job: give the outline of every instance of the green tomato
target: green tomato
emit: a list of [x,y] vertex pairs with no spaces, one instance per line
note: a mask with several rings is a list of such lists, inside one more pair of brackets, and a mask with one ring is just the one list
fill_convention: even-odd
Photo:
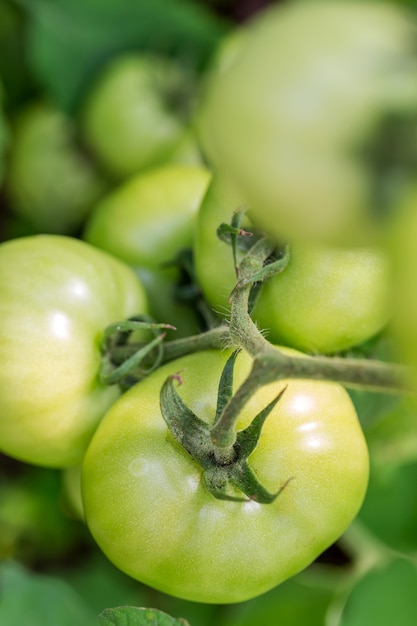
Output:
[[36,232],[72,234],[79,228],[92,206],[103,192],[107,185],[95,166],[86,156],[76,144],[76,129],[73,121],[62,112],[49,104],[39,102],[31,105],[19,113],[13,126],[13,139],[10,150],[7,173],[6,190],[12,213],[32,225]]
[[[290,259],[286,268],[280,273],[266,280],[260,291],[252,316],[263,331],[267,331],[269,339],[274,343],[280,343],[311,352],[332,353],[360,344],[380,331],[389,321],[391,312],[390,299],[390,266],[387,254],[377,246],[348,248],[314,244],[294,243],[290,248]],[[240,194],[230,182],[216,175],[212,180],[199,211],[194,245],[196,273],[205,297],[214,309],[222,315],[229,313],[228,297],[237,281],[234,269],[231,247],[216,236],[216,229],[221,222],[229,222],[234,209],[244,206]],[[246,227],[251,229],[251,223],[245,222]]]
[[410,377],[415,389],[417,389],[417,287],[416,283],[417,257],[416,241],[417,237],[417,190],[415,189],[403,206],[400,214],[390,235],[390,249],[392,253],[393,263],[392,298],[394,310],[392,324],[390,329],[396,342],[399,359],[410,367]]
[[[219,379],[228,355],[223,351],[212,350],[189,355],[161,367],[122,396],[111,408],[95,433],[83,461],[82,488],[86,519],[93,536],[108,558],[125,573],[164,592],[193,601],[209,603],[241,602],[264,592],[306,567],[344,532],[362,504],[368,479],[368,456],[366,443],[348,393],[338,384],[298,380],[281,381],[263,387],[250,399],[239,417],[238,429],[244,428],[286,386],[284,394],[265,422],[260,441],[248,460],[262,485],[274,493],[289,479],[293,479],[271,505],[250,501],[226,501],[217,499],[207,491],[202,481],[201,468],[174,439],[161,415],[159,396],[161,387],[168,376],[181,370],[183,381],[179,391],[183,400],[202,420],[212,424],[215,414]],[[235,386],[239,385],[250,371],[251,359],[241,352],[235,366]]]
[[231,59],[211,75],[202,98],[197,125],[203,151],[214,167],[233,180],[252,207],[257,221],[280,241],[315,240],[328,243],[369,243],[378,233],[384,220],[416,177],[417,91],[417,59],[414,48],[416,22],[411,13],[393,3],[360,2],[320,0],[316,2],[295,2],[268,8],[248,24]]
[[179,331],[176,335],[192,334],[198,330],[198,323],[190,308],[175,300],[175,284],[180,275],[175,268],[163,268],[163,264],[175,260],[180,250],[191,247],[195,225],[195,217],[209,181],[210,173],[206,168],[199,166],[168,164],[139,173],[122,184],[98,203],[87,221],[84,232],[84,239],[92,244],[109,252],[136,268],[148,294],[151,312],[157,320],[173,324]]
[[3,365],[0,371],[0,450],[8,455],[29,463],[52,467],[63,467],[79,463],[90,438],[103,415],[120,393],[118,386],[105,387],[98,379],[101,357],[100,347],[102,332],[109,324],[146,311],[147,305],[144,290],[134,273],[128,266],[82,241],[57,235],[40,235],[3,242],[0,247],[0,358]]
[[314,245],[295,245],[290,248],[290,261],[282,273],[265,282],[252,314],[260,327],[268,332],[268,339],[273,342],[285,344],[314,353],[329,353],[341,351],[360,344],[369,339],[384,328],[390,320],[391,308],[390,276],[388,256],[383,250],[374,247],[358,248],[342,248]]
[[205,167],[169,164],[139,173],[109,193],[97,203],[84,228],[84,239],[94,245],[104,249],[133,266],[151,269],[160,269],[162,264],[173,260],[181,248],[189,247],[192,242],[195,218],[210,179],[210,172]]
[[182,151],[185,138],[191,132],[186,129],[186,122],[180,112],[184,97],[188,101],[189,77],[179,64],[170,59],[156,56],[133,53],[114,58],[104,70],[93,86],[86,100],[82,116],[82,123],[85,140],[99,161],[108,172],[117,178],[126,178],[141,169],[169,160],[177,150]]

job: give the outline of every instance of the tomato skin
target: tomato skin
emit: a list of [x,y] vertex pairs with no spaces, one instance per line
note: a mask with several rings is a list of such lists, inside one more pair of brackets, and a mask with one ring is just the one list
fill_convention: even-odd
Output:
[[136,174],[102,199],[95,207],[86,223],[83,238],[90,243],[116,256],[136,269],[147,292],[151,314],[158,321],[171,324],[177,329],[171,337],[176,338],[197,333],[199,329],[199,323],[192,308],[175,298],[175,288],[180,276],[177,268],[162,266],[175,260],[181,250],[192,246],[196,215],[210,178],[210,170],[201,166],[167,164]]
[[[373,242],[380,234],[382,220],[375,219],[388,213],[415,179],[415,169],[401,150],[413,150],[413,143],[403,139],[399,153],[387,146],[392,160],[382,181],[375,172],[371,146],[387,140],[383,127],[386,120],[397,120],[400,125],[410,123],[408,137],[414,137],[417,105],[417,68],[412,46],[416,24],[411,13],[392,3],[382,3],[321,0],[313,3],[304,2],[273,6],[260,13],[248,26],[230,63],[219,64],[220,70],[212,75],[202,99],[197,125],[203,152],[214,168],[231,177],[253,207],[258,222],[279,240],[356,244]],[[386,189],[387,195],[383,202],[375,194],[376,175],[378,190]]]
[[118,386],[104,387],[98,380],[101,355],[100,344],[103,330],[111,323],[145,311],[147,306],[144,290],[133,271],[118,260],[76,239],[52,235],[37,235],[5,242],[0,247],[0,357],[4,365],[0,373],[0,451],[23,461],[50,467],[63,467],[80,463],[87,444],[100,419],[119,394]]
[[153,269],[160,269],[162,264],[173,260],[181,248],[189,247],[192,241],[195,217],[210,178],[210,171],[204,167],[171,164],[150,169],[135,175],[108,194],[97,203],[85,225],[83,238],[90,243],[107,251],[135,267]]
[[25,220],[32,226],[33,232],[40,233],[73,234],[83,222],[91,208],[106,189],[107,183],[97,169],[94,163],[85,156],[76,141],[76,130],[74,121],[52,105],[40,101],[31,104],[20,111],[14,121],[6,180],[6,191],[13,214]]
[[175,93],[184,89],[187,78],[183,69],[175,62],[168,58],[151,55],[132,53],[118,56],[107,65],[89,93],[83,108],[82,124],[85,140],[99,161],[109,174],[120,180],[129,177],[141,169],[159,164],[175,158],[175,152],[184,148],[182,144],[187,138],[189,131],[179,113],[174,112],[169,101],[171,91]]
[[390,272],[388,258],[384,251],[375,247],[341,248],[313,245],[295,245],[290,248],[290,259],[288,265],[281,274],[265,282],[253,312],[253,316],[260,328],[266,330],[268,338],[272,343],[281,343],[314,353],[334,353],[361,344],[382,330],[390,320],[390,289],[389,284]]
[[[214,350],[189,355],[164,366],[123,395],[112,407],[94,435],[83,462],[82,485],[86,519],[95,540],[110,560],[127,574],[164,592],[193,601],[212,603],[241,602],[264,592],[306,567],[345,530],[359,509],[366,489],[368,474],[368,456],[366,444],[352,404],[346,391],[337,384],[302,381],[283,381],[263,387],[248,403],[239,419],[238,428],[242,428],[287,384],[286,391],[266,422],[259,442],[249,461],[261,482],[270,491],[275,491],[289,478],[293,479],[272,504],[264,505],[253,502],[225,502],[214,498],[202,484],[200,468],[172,437],[160,413],[159,390],[168,375],[180,371],[184,382],[179,388],[180,396],[201,419],[212,422],[214,416],[218,381],[228,353]],[[251,361],[243,352],[238,358],[235,370],[235,386],[248,374]]]
[[[387,254],[378,246],[358,247],[339,247],[315,244],[295,243],[290,248],[290,263],[281,273],[266,280],[262,287],[252,316],[272,343],[279,343],[306,351],[325,353],[334,353],[359,344],[375,335],[387,324],[390,318],[390,266]],[[233,210],[245,206],[240,193],[230,181],[215,174],[201,205],[198,215],[194,244],[196,273],[205,297],[214,309],[224,316],[230,309],[228,298],[237,280],[234,269],[231,246],[217,238],[216,229],[221,222],[230,222]],[[254,227],[247,221],[244,226],[249,230]]]

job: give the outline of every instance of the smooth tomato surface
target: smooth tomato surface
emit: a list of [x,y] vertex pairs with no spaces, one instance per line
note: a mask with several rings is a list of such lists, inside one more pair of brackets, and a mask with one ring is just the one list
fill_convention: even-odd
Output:
[[111,323],[146,311],[147,305],[144,289],[131,269],[120,261],[84,242],[63,236],[39,235],[5,242],[0,247],[0,357],[2,364],[0,375],[0,451],[26,462],[53,467],[62,467],[79,463],[89,440],[100,419],[119,394],[118,386],[104,387],[98,380],[101,355],[100,344],[103,330]]
[[268,339],[274,343],[282,343],[314,353],[329,353],[338,352],[362,343],[384,328],[390,319],[391,310],[390,299],[390,274],[388,257],[382,250],[375,247],[341,248],[313,245],[295,245],[290,248],[290,262],[282,273],[265,282],[252,315],[260,327],[268,332]]
[[95,207],[85,227],[83,236],[85,240],[125,261],[136,269],[146,289],[152,314],[158,321],[173,324],[176,328],[175,337],[197,333],[199,322],[191,308],[176,298],[175,289],[181,275],[175,267],[164,267],[165,263],[174,261],[181,250],[192,247],[196,215],[210,179],[210,171],[201,166],[171,164],[150,169],[131,178],[101,200]]
[[[265,422],[260,441],[248,461],[261,482],[270,492],[276,492],[289,478],[293,479],[272,504],[222,501],[212,496],[202,484],[201,468],[172,437],[161,415],[159,400],[160,388],[168,375],[181,371],[183,383],[178,390],[183,400],[202,419],[211,424],[215,413],[218,381],[228,353],[213,350],[186,356],[160,368],[121,397],[112,407],[96,431],[84,459],[82,477],[83,498],[87,523],[98,544],[111,561],[129,575],[164,592],[194,601],[210,603],[241,602],[262,593],[304,568],[341,535],[357,513],[363,499],[368,479],[368,448],[347,391],[337,384],[302,381],[281,381],[262,388],[247,404],[239,419],[238,428],[243,428],[287,385],[286,391]],[[239,385],[250,370],[250,358],[241,353],[235,369],[235,385]]]
[[[263,285],[252,316],[271,341],[311,352],[333,353],[361,343],[379,332],[389,321],[391,312],[390,299],[390,266],[387,254],[378,246],[358,247],[338,247],[326,245],[298,243],[290,246],[290,262],[282,272],[266,280]],[[204,294],[211,306],[223,316],[231,309],[227,299],[237,281],[235,274],[231,247],[217,237],[216,230],[220,223],[230,221],[234,210],[245,205],[240,194],[230,182],[215,174],[202,203],[198,215],[194,245],[196,273]],[[251,223],[245,222],[246,229],[251,230]]]
[[180,249],[191,246],[194,228],[194,220],[210,179],[210,172],[206,167],[170,164],[153,168],[137,174],[119,186],[99,201],[94,208],[84,228],[84,239],[90,243],[107,251],[137,268],[161,269],[162,264],[173,260]]
[[73,234],[82,224],[91,208],[106,189],[107,184],[92,161],[88,158],[77,144],[75,124],[71,118],[55,107],[40,101],[31,104],[20,111],[13,125],[13,138],[10,149],[6,180],[6,191],[12,212],[27,221],[37,233]]
[[117,178],[122,179],[134,174],[139,170],[169,160],[180,147],[186,132],[186,124],[180,113],[175,111],[172,102],[175,95],[184,91],[186,78],[184,70],[173,60],[163,57],[132,53],[121,55],[110,62],[94,84],[84,104],[82,123],[85,140],[99,161],[108,172]]
[[259,222],[279,239],[317,241],[329,243],[368,243],[372,241],[397,201],[415,179],[415,137],[417,102],[417,65],[413,50],[415,22],[412,13],[393,3],[358,2],[322,0],[318,2],[300,2],[272,5],[249,23],[231,58],[226,47],[226,62],[218,64],[218,71],[212,73],[201,102],[198,126],[202,149],[214,168],[231,177],[252,205]]

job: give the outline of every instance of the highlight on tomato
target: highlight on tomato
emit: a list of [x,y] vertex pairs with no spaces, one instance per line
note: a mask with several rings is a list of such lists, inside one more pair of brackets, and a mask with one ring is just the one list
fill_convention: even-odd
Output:
[[[278,496],[267,504],[248,497],[234,485],[230,486],[229,499],[216,498],[206,487],[208,480],[215,491],[218,471],[230,472],[231,468],[211,460],[207,472],[186,450],[169,429],[161,411],[160,392],[170,378],[181,378],[182,384],[176,388],[183,404],[197,416],[197,430],[201,432],[214,422],[219,382],[229,351],[212,350],[188,355],[161,367],[129,390],[112,406],[94,434],[83,462],[82,486],[85,517],[93,536],[101,549],[116,566],[132,577],[166,593],[193,601],[209,603],[230,603],[243,601],[265,592],[306,567],[344,532],[360,508],[368,481],[368,455],[366,443],[352,403],[346,391],[339,384],[301,380],[284,380],[261,387],[240,412],[237,426],[238,436],[278,394],[283,394],[266,419],[258,443],[248,459],[250,468],[265,489]],[[234,390],[249,373],[251,358],[240,352],[234,368]]]

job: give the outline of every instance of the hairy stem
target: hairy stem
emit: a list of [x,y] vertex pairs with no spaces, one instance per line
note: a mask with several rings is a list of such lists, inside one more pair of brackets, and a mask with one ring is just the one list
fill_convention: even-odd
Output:
[[239,268],[239,276],[241,288],[235,288],[232,294],[232,301],[230,325],[230,338],[233,345],[243,348],[254,359],[251,372],[227,404],[211,432],[212,442],[219,448],[230,448],[236,441],[235,425],[241,411],[248,400],[259,388],[274,381],[288,379],[304,379],[336,382],[348,387],[357,387],[371,391],[394,393],[413,392],[406,367],[377,361],[320,356],[295,356],[287,354],[267,341],[259,331],[249,314],[248,309],[251,284],[247,280],[262,268],[268,247],[262,248],[262,242],[258,242],[255,254],[249,255],[244,259]]

